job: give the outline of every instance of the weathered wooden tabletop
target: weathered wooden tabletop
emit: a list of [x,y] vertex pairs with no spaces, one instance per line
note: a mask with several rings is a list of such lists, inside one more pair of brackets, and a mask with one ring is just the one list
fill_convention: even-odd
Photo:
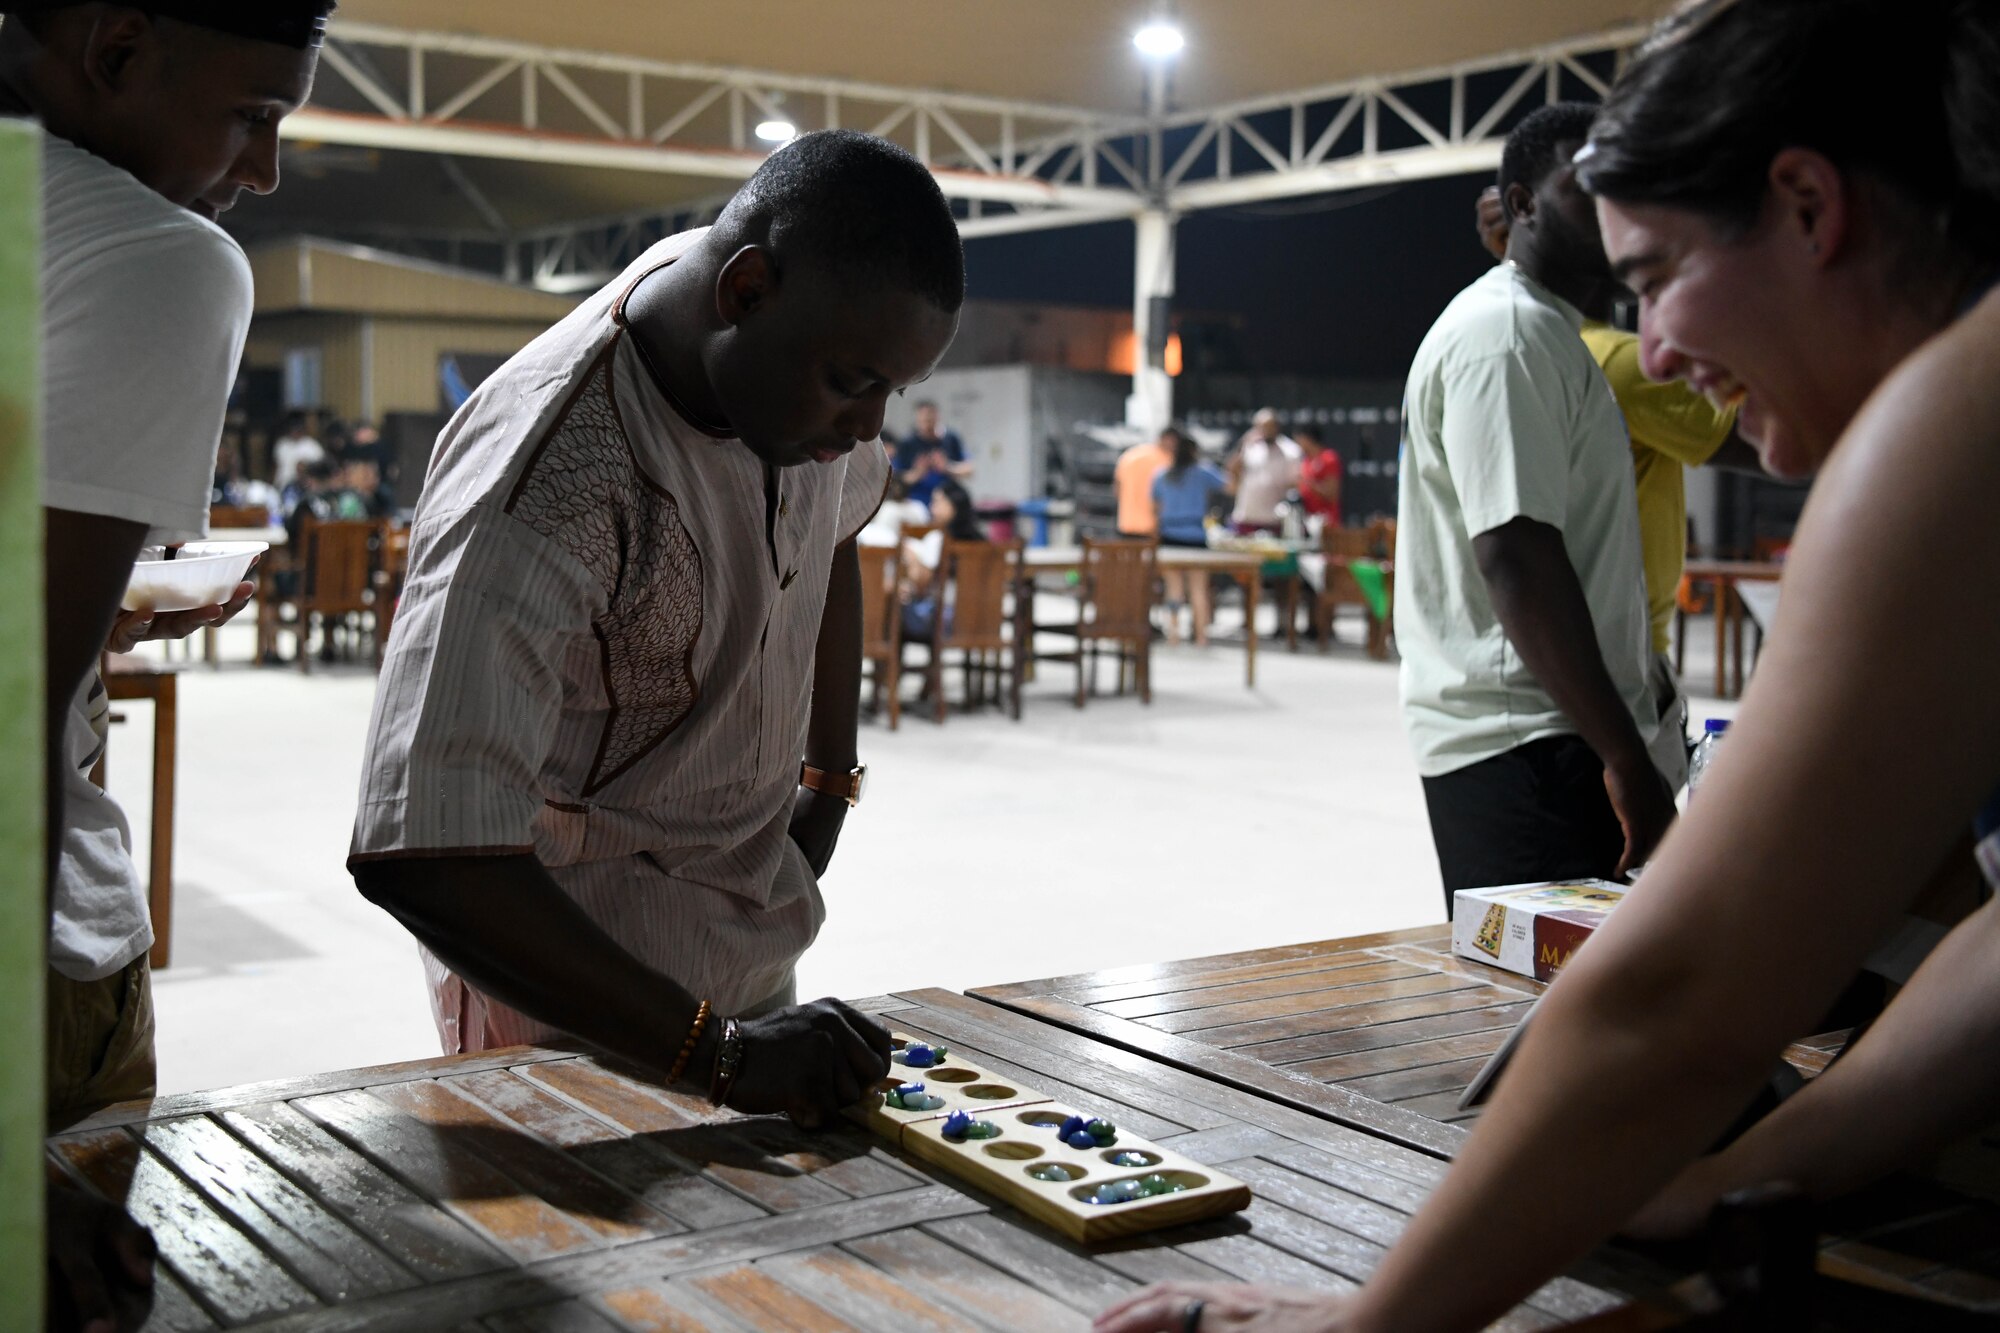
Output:
[[[1448,1158],[1462,1140],[1471,1114],[1457,1109],[1461,1093],[1546,987],[1536,981],[1451,954],[1449,927],[1439,926],[974,989],[969,995],[1419,1150]],[[1951,1176],[1979,1185],[1980,1199],[1925,1182],[1896,1181],[1829,1212],[1821,1268],[1874,1283],[2000,1311],[2000,1208],[1986,1201],[2000,1194],[2000,1131],[1989,1146],[1964,1145]],[[1825,1069],[1842,1036],[1830,1033],[1792,1045],[1785,1058],[1808,1077]]]
[[[982,1001],[937,990],[865,1002],[895,1028],[948,1043],[976,1062],[1249,1182],[1257,1197],[1247,1213],[1085,1250],[847,1125],[810,1136],[780,1120],[743,1118],[621,1076],[573,1054],[524,1048],[184,1096],[112,1109],[50,1141],[51,1166],[125,1202],[161,1244],[155,1328],[544,1330],[681,1329],[1082,1329],[1096,1311],[1147,1281],[1171,1277],[1255,1280],[1345,1289],[1368,1273],[1444,1168],[1440,1156]],[[1545,1287],[1499,1327],[1543,1328],[1616,1306],[1609,1289],[1652,1290],[1648,1271],[1607,1260]]]

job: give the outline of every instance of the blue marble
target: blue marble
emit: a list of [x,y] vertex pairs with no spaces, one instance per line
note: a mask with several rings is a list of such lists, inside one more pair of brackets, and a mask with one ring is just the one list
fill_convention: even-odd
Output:
[[1062,1123],[1058,1135],[1066,1141],[1074,1134],[1087,1129],[1088,1122],[1085,1117],[1073,1114]]
[[907,1067],[918,1068],[927,1068],[933,1066],[942,1053],[923,1043],[912,1043],[896,1054],[896,1059]]
[[972,1125],[973,1119],[970,1114],[962,1110],[958,1110],[951,1113],[946,1119],[941,1132],[946,1139],[964,1139]]
[[1064,1137],[1064,1141],[1068,1146],[1081,1150],[1087,1151],[1098,1147],[1097,1142],[1087,1131],[1079,1130]]

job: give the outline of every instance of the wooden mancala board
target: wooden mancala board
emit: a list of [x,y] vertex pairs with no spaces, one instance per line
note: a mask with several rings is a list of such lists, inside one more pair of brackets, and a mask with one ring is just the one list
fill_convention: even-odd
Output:
[[[1093,1121],[1041,1093],[983,1069],[944,1049],[895,1033],[892,1071],[850,1115],[906,1151],[999,1198],[1076,1241],[1090,1243],[1174,1226],[1245,1209],[1252,1199],[1245,1183],[1101,1121]],[[892,1104],[896,1088],[921,1083],[924,1090],[916,1110]],[[933,1055],[933,1063],[908,1064],[926,1053]]]

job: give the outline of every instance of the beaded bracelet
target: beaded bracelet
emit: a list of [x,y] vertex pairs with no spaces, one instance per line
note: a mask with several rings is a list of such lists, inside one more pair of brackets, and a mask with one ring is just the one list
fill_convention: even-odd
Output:
[[726,1018],[723,1023],[709,1098],[711,1104],[718,1106],[724,1105],[740,1070],[743,1052],[743,1044],[738,1019]]
[[693,1024],[681,1049],[667,1076],[667,1083],[671,1085],[679,1082],[691,1058],[710,1015],[711,1010],[709,1001],[705,999],[700,1002]]

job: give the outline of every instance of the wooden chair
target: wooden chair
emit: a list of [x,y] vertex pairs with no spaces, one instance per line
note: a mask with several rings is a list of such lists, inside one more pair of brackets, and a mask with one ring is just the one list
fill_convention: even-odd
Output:
[[209,517],[209,529],[263,529],[272,525],[272,517],[269,510],[260,505],[236,505],[218,504],[211,506]]
[[375,665],[380,668],[408,569],[410,540],[409,527],[388,522],[382,533],[377,566],[373,575],[375,633],[373,645]]
[[858,550],[862,591],[862,658],[871,668],[871,712],[880,713],[886,692],[889,730],[897,730],[900,719],[900,682],[903,650],[901,604],[899,598],[900,557],[898,548],[860,546]]
[[1024,660],[1011,627],[1008,599],[1025,547],[1025,542],[945,541],[934,587],[938,593],[926,668],[935,720],[942,724],[947,712],[943,675],[945,653],[956,650],[962,657],[965,703],[968,710],[984,700],[989,679],[997,685],[1003,670],[1007,681],[1009,710],[1013,720],[1020,720]]
[[[148,700],[154,704],[152,798],[147,898],[155,939],[148,956],[154,970],[168,967],[171,955],[177,728],[177,680],[175,671],[138,655],[104,655],[100,667],[109,702]],[[90,779],[100,787],[105,786],[108,759],[101,756]],[[123,724],[125,715],[113,712],[109,721]]]
[[1074,636],[1078,642],[1074,653],[1051,654],[1051,660],[1075,660],[1078,669],[1075,704],[1080,709],[1095,686],[1096,664],[1102,644],[1114,645],[1119,661],[1118,694],[1125,692],[1128,667],[1142,702],[1150,705],[1151,613],[1158,599],[1158,544],[1151,540],[1082,540],[1077,621],[1039,627],[1048,632]]
[[1324,654],[1332,640],[1332,627],[1335,613],[1342,606],[1357,606],[1363,611],[1367,625],[1367,653],[1376,659],[1386,659],[1391,633],[1391,617],[1378,617],[1353,572],[1352,565],[1355,560],[1375,560],[1383,564],[1385,590],[1393,592],[1393,576],[1389,564],[1394,552],[1395,520],[1379,519],[1362,528],[1326,528],[1321,540],[1325,569],[1322,588],[1315,600],[1312,612],[1320,650]]
[[[331,636],[338,624],[375,610],[375,563],[386,524],[379,520],[315,520],[307,517],[302,526],[294,560],[299,582],[292,602],[297,661],[303,673],[311,670],[310,638],[316,621],[323,636]],[[376,638],[379,655],[380,627],[378,621]]]

